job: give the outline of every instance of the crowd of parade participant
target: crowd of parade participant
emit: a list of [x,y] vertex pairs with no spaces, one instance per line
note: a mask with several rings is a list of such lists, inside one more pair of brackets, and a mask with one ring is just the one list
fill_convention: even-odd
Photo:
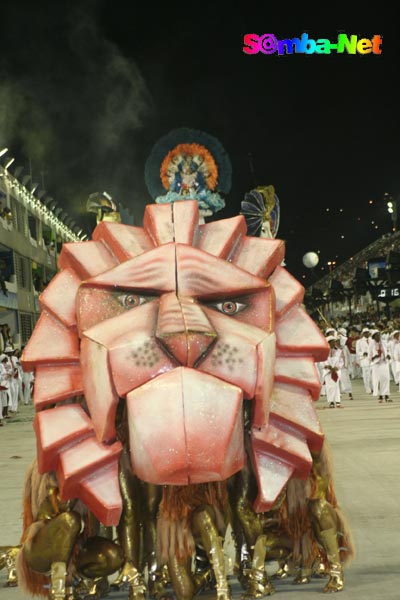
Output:
[[22,351],[14,348],[12,344],[8,341],[0,352],[0,427],[4,426],[5,421],[11,418],[18,413],[20,403],[27,405],[32,401],[33,374],[22,370],[20,359]]
[[323,331],[330,347],[330,352],[326,361],[317,364],[321,382],[321,396],[326,396],[327,403],[330,408],[340,407],[343,395],[348,395],[349,400],[353,400],[352,380],[362,377],[365,393],[377,398],[379,403],[392,402],[390,395],[390,381],[400,385],[400,320],[387,320],[383,321],[367,321],[354,323],[344,322],[324,329],[323,321],[318,324]]

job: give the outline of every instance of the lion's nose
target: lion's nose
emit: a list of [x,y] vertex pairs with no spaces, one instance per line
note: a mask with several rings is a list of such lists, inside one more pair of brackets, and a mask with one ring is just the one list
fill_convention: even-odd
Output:
[[156,338],[170,356],[175,358],[179,364],[190,367],[196,366],[207,354],[217,337],[216,332],[199,305],[192,298],[184,297],[177,297],[175,293],[169,293],[161,296],[156,334]]

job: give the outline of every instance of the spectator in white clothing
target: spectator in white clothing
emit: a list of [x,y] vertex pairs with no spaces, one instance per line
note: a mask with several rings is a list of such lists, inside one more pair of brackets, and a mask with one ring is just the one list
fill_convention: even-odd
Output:
[[397,385],[399,382],[398,373],[395,356],[395,348],[399,345],[399,341],[400,331],[394,330],[391,335],[387,344],[387,351],[390,356],[390,369],[393,376],[393,380]]
[[10,383],[11,373],[10,369],[5,366],[9,364],[9,359],[5,354],[1,354],[0,357],[0,426],[3,426],[3,418],[5,419],[9,418],[8,413],[8,409],[10,397],[9,393],[10,387]]
[[382,342],[380,332],[374,329],[371,333],[371,343],[369,349],[369,357],[371,364],[371,371],[373,391],[373,395],[377,398],[379,394],[379,403],[382,403],[384,398],[386,402],[391,402],[389,397],[390,381],[389,363],[390,357],[385,346]]
[[5,363],[6,368],[10,370],[11,374],[10,383],[10,388],[9,392],[10,394],[9,411],[12,413],[18,413],[18,398],[19,394],[18,375],[18,371],[17,360],[14,354],[14,348],[11,346],[6,346],[4,353],[8,356],[9,364]]
[[349,350],[347,346],[347,331],[343,328],[339,328],[338,331],[339,346],[343,354],[343,366],[341,371],[340,382],[340,387],[341,393],[348,394],[349,400],[353,400],[352,391],[352,384],[350,378],[351,363],[351,359]]
[[330,347],[330,352],[327,360],[322,363],[324,381],[326,388],[326,396],[329,408],[333,408],[341,406],[340,387],[339,381],[340,379],[340,373],[343,366],[343,354],[341,349],[337,347],[338,341],[336,335],[329,335],[326,339]]
[[393,333],[397,333],[397,340],[393,345],[393,369],[396,376],[396,379],[399,384],[399,392],[400,390],[400,332],[396,331]]
[[356,349],[357,361],[361,368],[362,374],[365,390],[367,394],[372,394],[371,375],[371,364],[369,356],[369,349],[371,341],[370,338],[370,331],[367,327],[362,330],[362,336],[356,343]]

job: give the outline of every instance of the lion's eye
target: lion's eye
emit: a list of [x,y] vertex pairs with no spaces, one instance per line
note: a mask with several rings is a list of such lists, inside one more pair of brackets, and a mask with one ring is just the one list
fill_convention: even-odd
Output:
[[237,302],[237,301],[228,300],[223,302],[213,304],[214,307],[221,312],[227,315],[234,315],[241,311],[245,309],[247,305],[244,303]]
[[122,294],[118,296],[118,299],[122,306],[128,309],[134,308],[143,304],[148,300],[144,297],[137,294],[127,293],[126,294]]

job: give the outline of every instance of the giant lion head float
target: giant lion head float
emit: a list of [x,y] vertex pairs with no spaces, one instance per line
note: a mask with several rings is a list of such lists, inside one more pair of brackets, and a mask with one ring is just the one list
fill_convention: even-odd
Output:
[[176,198],[173,203],[147,205],[142,228],[104,221],[95,228],[92,241],[64,244],[59,258],[60,271],[40,297],[42,313],[23,357],[24,369],[35,369],[35,428],[40,472],[56,471],[62,498],[80,498],[106,526],[119,522],[122,506],[118,477],[118,461],[122,446],[118,432],[118,418],[125,413],[132,471],[142,480],[163,486],[222,481],[243,468],[246,460],[243,416],[245,403],[251,406],[250,436],[252,460],[258,482],[257,512],[269,509],[292,474],[305,479],[311,469],[311,451],[320,449],[323,437],[313,404],[319,395],[320,382],[313,362],[327,357],[326,341],[301,306],[304,289],[281,265],[285,249],[281,240],[247,237],[244,216],[199,225],[199,201]]

